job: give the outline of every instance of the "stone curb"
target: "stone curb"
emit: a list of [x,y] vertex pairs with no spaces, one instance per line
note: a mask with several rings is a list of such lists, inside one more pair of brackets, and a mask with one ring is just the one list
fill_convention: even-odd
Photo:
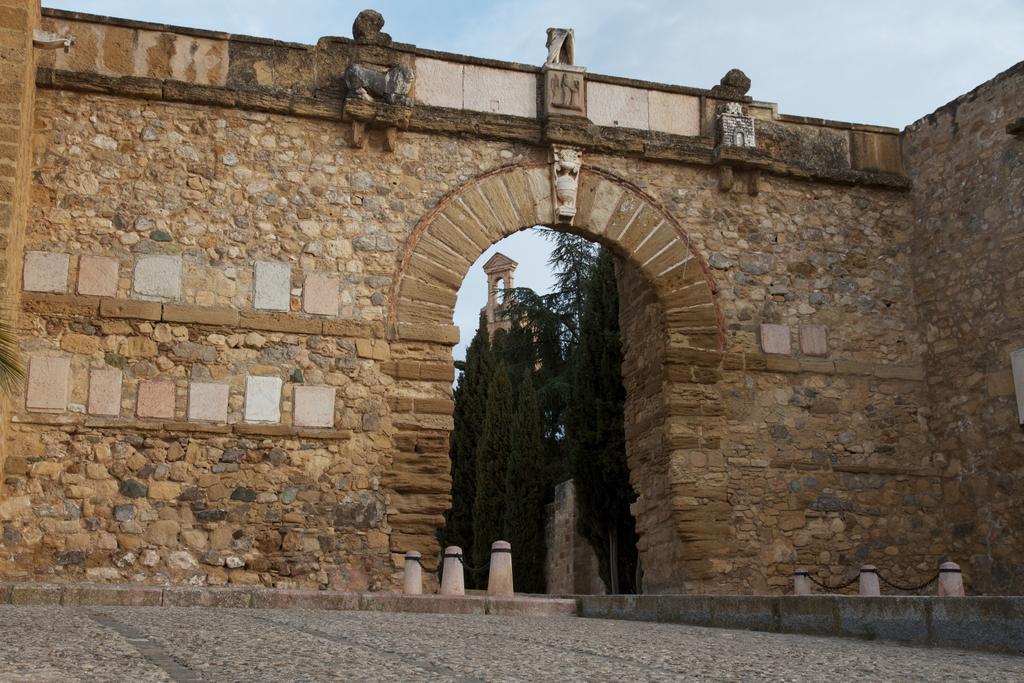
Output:
[[869,597],[830,595],[793,596],[681,595],[619,596],[578,596],[579,616],[584,617],[688,624],[702,626],[810,635],[852,637],[893,641],[920,646],[924,645],[1024,655],[1024,597],[962,597],[894,596]]
[[453,614],[538,616],[577,616],[577,600],[537,597],[493,598],[483,596],[468,596],[460,597],[431,595],[409,596],[397,593],[361,593],[292,589],[236,588],[92,584],[0,583],[0,604],[20,605],[152,607],[192,607],[306,609]]

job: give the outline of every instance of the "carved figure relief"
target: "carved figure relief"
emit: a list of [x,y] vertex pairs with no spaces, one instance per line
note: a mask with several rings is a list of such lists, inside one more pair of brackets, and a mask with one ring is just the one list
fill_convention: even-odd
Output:
[[583,107],[583,75],[579,73],[574,73],[562,71],[550,71],[548,75],[550,105],[554,107],[582,111]]
[[578,182],[582,164],[582,153],[578,149],[567,147],[553,146],[552,151],[552,178],[555,222],[571,225],[577,210],[576,203],[578,188]]

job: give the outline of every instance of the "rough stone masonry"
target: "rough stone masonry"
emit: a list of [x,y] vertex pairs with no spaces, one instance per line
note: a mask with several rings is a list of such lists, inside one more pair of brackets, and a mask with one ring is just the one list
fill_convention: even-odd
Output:
[[[608,245],[619,257],[629,458],[646,592],[783,592],[798,563],[833,581],[868,560],[905,583],[928,577],[943,558],[961,562],[973,592],[1024,590],[1019,505],[1024,478],[1010,354],[1024,345],[1020,126],[1024,68],[1020,64],[904,131],[791,116],[746,95],[750,80],[736,70],[711,89],[654,84],[595,74],[572,62],[574,33],[561,30],[551,63],[534,67],[429,51],[393,41],[373,15],[360,15],[353,38],[324,37],[314,46],[50,10],[31,0],[0,0],[4,83],[0,96],[0,238],[3,296],[17,314],[29,378],[3,409],[0,576],[6,579],[297,586],[355,590],[396,588],[404,552],[418,549],[431,566],[439,553],[434,533],[450,503],[451,355],[455,293],[472,262],[501,237],[536,224],[572,231]],[[37,29],[75,38],[68,52],[32,46]]]

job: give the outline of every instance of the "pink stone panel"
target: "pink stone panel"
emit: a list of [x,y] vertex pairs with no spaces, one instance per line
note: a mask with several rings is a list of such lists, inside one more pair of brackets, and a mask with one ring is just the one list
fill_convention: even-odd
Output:
[[828,356],[827,333],[825,325],[801,325],[799,329],[799,340],[801,353],[810,356]]
[[88,255],[82,255],[79,260],[79,265],[77,287],[77,292],[82,295],[113,297],[117,293],[119,270],[119,263],[117,259],[107,257]]
[[296,386],[294,390],[294,412],[293,421],[295,426],[306,427],[333,427],[335,411],[335,388],[327,386]]
[[205,383],[195,382],[190,384],[188,404],[188,419],[194,421],[207,421],[223,423],[227,421],[227,411],[229,395],[229,385],[217,383]]
[[143,381],[139,383],[137,401],[137,416],[144,418],[173,419],[175,414],[175,383],[168,381],[158,380],[156,381]]
[[307,313],[321,315],[337,316],[339,307],[339,276],[315,273],[306,277],[303,293],[303,310]]
[[786,325],[762,323],[760,327],[761,337],[761,345],[763,352],[770,354],[787,355],[791,354],[791,344],[790,327]]
[[29,362],[28,382],[26,394],[26,409],[33,412],[39,412],[60,413],[65,411],[67,407],[70,372],[70,358],[47,356],[33,356]]
[[39,251],[30,251],[25,254],[23,278],[24,291],[62,293],[66,291],[70,258],[68,254]]
[[89,388],[87,409],[89,414],[96,415],[115,416],[120,415],[122,387],[122,371],[114,368],[91,369],[89,377]]

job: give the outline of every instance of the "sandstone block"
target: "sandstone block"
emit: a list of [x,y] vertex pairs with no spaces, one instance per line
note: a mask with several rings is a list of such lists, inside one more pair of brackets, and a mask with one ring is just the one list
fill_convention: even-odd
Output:
[[77,289],[78,294],[85,295],[112,297],[117,294],[119,270],[119,261],[114,258],[91,255],[84,255],[79,258]]
[[173,419],[175,407],[175,385],[172,381],[160,380],[154,381],[141,381],[138,386],[137,404],[136,411],[137,416],[143,418],[166,419]]
[[62,293],[66,291],[70,259],[69,254],[38,251],[28,251],[25,256],[23,277],[24,291]]
[[531,118],[537,118],[537,76],[531,73],[467,64],[464,68],[463,91],[463,105],[465,109]]
[[643,130],[649,130],[648,91],[638,88],[590,81],[587,85],[587,111],[589,117],[596,125],[632,128]]
[[123,374],[121,370],[114,368],[91,369],[89,377],[88,413],[94,415],[116,416],[120,414],[121,405],[122,383]]
[[246,381],[245,412],[245,422],[272,423],[281,422],[280,401],[283,381],[280,377],[260,376],[247,376]]
[[192,382],[189,387],[188,410],[188,420],[226,423],[229,394],[229,385],[220,383]]
[[142,297],[160,300],[176,300],[180,298],[182,270],[182,260],[180,256],[164,255],[140,256],[136,263],[134,272],[133,289],[136,294]]
[[827,356],[828,352],[826,327],[823,325],[799,325],[799,340],[801,353],[810,356]]
[[415,90],[416,100],[428,106],[444,107],[458,109],[463,108],[463,84],[464,64],[422,57],[417,57],[415,63]]
[[335,388],[328,386],[296,386],[294,390],[294,409],[293,422],[295,426],[308,427],[333,427],[335,416]]
[[650,130],[685,136],[696,136],[700,134],[700,99],[693,96],[654,90],[648,91],[649,123]]
[[306,277],[303,293],[303,310],[307,313],[319,315],[337,316],[340,302],[339,291],[339,276],[320,273],[313,273]]
[[764,352],[769,354],[788,355],[791,353],[791,344],[790,327],[786,325],[763,323],[760,326],[761,347]]
[[254,308],[264,310],[288,311],[290,307],[291,273],[291,265],[281,262],[257,261],[255,265],[254,288]]
[[99,312],[102,317],[137,319],[156,321],[161,319],[161,304],[157,302],[148,302],[117,299],[104,299],[100,301]]
[[34,356],[29,360],[28,382],[26,394],[26,409],[33,412],[62,413],[67,408],[70,373],[70,359],[64,357],[42,356]]

